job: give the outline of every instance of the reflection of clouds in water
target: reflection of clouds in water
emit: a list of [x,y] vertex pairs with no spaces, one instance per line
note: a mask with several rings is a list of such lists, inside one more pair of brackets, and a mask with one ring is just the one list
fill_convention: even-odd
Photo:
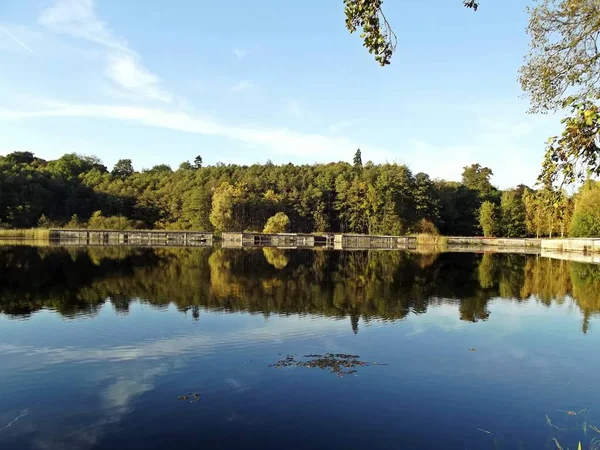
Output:
[[[132,403],[138,397],[154,389],[154,378],[164,374],[169,370],[165,364],[151,369],[136,370],[127,378],[122,376],[116,379],[111,379],[112,384],[99,392],[100,402],[99,410],[85,412],[70,418],[68,422],[76,422],[76,425],[69,425],[65,428],[38,430],[39,434],[34,443],[35,447],[42,450],[63,450],[90,449],[97,445],[101,438],[121,421],[124,416],[133,410]],[[101,377],[97,383],[101,383],[107,379]],[[89,419],[81,419],[81,416],[89,417]],[[67,413],[63,419],[68,419]]]
[[33,443],[34,448],[42,450],[72,450],[87,449],[95,447],[107,428],[109,426],[120,421],[120,417],[115,417],[111,418],[103,418],[89,425],[70,431],[61,430],[60,436],[44,435],[35,439]]
[[181,355],[187,353],[197,355],[207,354],[222,348],[246,348],[262,342],[277,343],[290,339],[313,339],[321,335],[328,335],[334,332],[341,334],[347,334],[349,330],[348,324],[344,321],[326,320],[328,319],[290,321],[289,318],[280,318],[276,320],[271,320],[267,326],[256,327],[253,323],[251,328],[240,329],[226,333],[181,335],[159,340],[142,342],[136,345],[131,345],[97,348],[65,347],[36,347],[32,346],[0,345],[0,352],[20,356],[18,363],[19,368],[31,365],[35,366],[71,362],[114,362],[134,360],[147,358],[156,359]]
[[26,409],[19,414],[15,417],[6,425],[1,428],[0,427],[0,432],[1,432],[11,427],[20,419],[28,415],[29,411],[30,410]]
[[153,385],[146,382],[140,382],[136,380],[131,380],[121,379],[110,386],[103,392],[103,399],[106,409],[121,409],[126,407],[131,400],[135,397],[153,389]]
[[[350,331],[347,322],[327,319],[294,320],[272,317],[266,325],[257,327],[253,322],[247,327],[226,333],[181,335],[154,341],[144,341],[137,344],[98,348],[68,347],[41,347],[10,345],[0,345],[0,352],[11,357],[11,369],[34,368],[63,363],[127,363],[128,370],[135,361],[179,357],[189,354],[196,356],[230,348],[249,348],[254,344],[282,342],[287,340],[312,339],[321,335],[346,334]],[[67,411],[63,418],[66,423],[77,424],[59,428],[35,426],[27,432],[36,435],[34,443],[35,448],[53,450],[89,449],[94,447],[106,433],[119,424],[123,417],[133,410],[132,404],[136,398],[153,390],[156,378],[168,372],[168,366],[164,363],[149,369],[135,369],[117,376],[94,373],[96,386],[111,383],[99,392],[100,405],[97,410],[90,410],[91,406],[84,412],[73,414],[69,419]],[[250,389],[237,379],[229,378],[224,381],[237,392],[244,392]],[[178,358],[168,362],[181,367],[186,362]],[[233,411],[227,420],[236,421],[242,418]]]
[[412,329],[407,334],[408,337],[428,332],[433,328],[440,329],[444,331],[456,331],[473,324],[460,320],[459,304],[450,300],[446,300],[450,303],[440,303],[436,305],[430,304],[426,314],[412,314],[408,316],[408,323]]
[[226,380],[225,378],[225,383],[232,387],[232,389],[238,393],[242,393],[247,391],[249,389],[240,383],[242,382],[232,378],[227,378]]

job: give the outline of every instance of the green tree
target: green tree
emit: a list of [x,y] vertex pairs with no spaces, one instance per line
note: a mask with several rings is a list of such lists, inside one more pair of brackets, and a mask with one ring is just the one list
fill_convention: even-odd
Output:
[[500,208],[501,210],[501,215],[502,235],[508,237],[520,237],[525,236],[527,231],[525,222],[526,216],[525,206],[523,202],[522,197],[517,190],[507,190],[502,193]]
[[119,159],[114,166],[111,174],[116,177],[123,177],[123,178],[131,176],[134,172],[133,165],[131,159]]
[[415,203],[416,220],[419,221],[424,219],[434,224],[439,222],[440,216],[440,202],[439,198],[436,194],[434,184],[428,175],[424,173],[419,173],[415,176],[413,194],[414,203]]
[[468,188],[478,193],[479,198],[483,201],[493,201],[497,200],[498,194],[498,190],[492,185],[490,180],[493,175],[491,168],[481,166],[481,165],[477,163],[463,168],[462,179],[462,183]]
[[75,153],[65,154],[57,160],[49,162],[47,167],[49,171],[55,175],[70,179],[76,178],[80,175],[93,169],[97,169],[100,173],[106,173],[107,169],[96,156],[91,156],[79,155]]
[[600,69],[600,55],[598,49],[598,38],[600,31],[600,2],[593,0],[538,0],[533,8],[529,8],[529,23],[527,31],[531,38],[530,51],[520,72],[520,80],[523,90],[530,96],[532,111],[554,110],[563,106],[564,101],[570,98],[578,103],[600,97],[600,85],[597,80]]
[[600,183],[589,182],[583,186],[578,194],[570,227],[570,235],[574,237],[600,237]]
[[358,148],[354,155],[353,162],[354,168],[361,170],[363,166],[362,160],[362,157],[360,148]]
[[[591,102],[587,101],[579,104],[571,104],[572,114],[563,120],[565,128],[560,137],[556,136],[549,139],[544,158],[541,173],[538,181],[545,186],[552,186],[557,183],[561,185],[582,181],[591,174],[600,176],[600,108]],[[600,63],[600,53],[598,59]]]
[[278,233],[283,233],[287,231],[290,224],[290,219],[286,214],[282,212],[278,212],[273,216],[268,219],[263,230],[264,233],[271,233],[269,234]]
[[246,193],[244,187],[240,186],[234,186],[228,183],[223,183],[215,190],[212,200],[212,206],[210,214],[210,220],[216,231],[242,231],[246,228],[243,219],[241,204],[244,200]]
[[77,214],[73,214],[70,220],[69,221],[65,226],[65,228],[74,229],[78,229],[85,228],[85,224],[82,222]]
[[525,226],[528,235],[533,235],[537,238],[546,234],[548,219],[546,211],[545,212],[546,206],[544,202],[540,191],[526,191],[523,196],[523,202],[525,210]]
[[154,166],[150,169],[146,170],[146,172],[152,172],[156,173],[163,172],[172,172],[172,170],[170,166],[166,164],[160,164]]
[[456,182],[450,182],[441,180],[437,180],[434,184],[435,190],[435,195],[439,200],[439,213],[440,217],[437,225],[441,233],[447,235],[469,236],[479,232],[479,214],[480,200],[476,191],[468,188],[463,184]]
[[498,225],[499,224],[497,206],[493,203],[489,201],[484,201],[481,206],[479,216],[481,229],[483,230],[484,236],[488,237],[492,237],[497,235]]
[[600,52],[598,48],[598,37],[600,33],[600,2],[593,0],[538,0],[535,6],[529,10],[528,32],[531,38],[530,51],[520,72],[520,81],[531,102],[531,110],[535,112],[553,110],[566,107],[571,109],[571,115],[563,120],[564,130],[561,136],[549,138],[539,182],[548,189],[558,183],[560,191],[561,185],[583,180],[589,170],[600,176],[599,142],[600,136],[600,115],[597,103],[600,98]]
[[12,164],[31,164],[34,160],[34,154],[30,152],[17,151],[7,154],[5,158],[8,162]]
[[195,169],[199,169],[202,168],[203,160],[201,156],[199,155],[195,157],[193,166]]
[[43,228],[51,228],[55,226],[55,224],[44,214],[42,214],[39,219],[38,222],[38,227]]

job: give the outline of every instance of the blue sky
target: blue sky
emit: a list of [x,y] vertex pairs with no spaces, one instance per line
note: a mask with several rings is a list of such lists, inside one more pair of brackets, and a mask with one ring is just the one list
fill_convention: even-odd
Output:
[[137,170],[165,162],[173,167],[200,154],[206,163],[310,162],[350,161],[357,146],[362,149],[364,161],[405,163],[415,172],[424,171],[434,177],[459,180],[463,166],[476,162],[494,169],[493,183],[505,189],[523,182],[533,185],[541,164],[546,138],[560,132],[559,117],[527,114],[528,102],[522,96],[516,74],[527,49],[525,0],[484,1],[478,13],[464,8],[461,0],[386,0],[383,8],[398,37],[399,46],[391,65],[381,68],[362,46],[359,36],[347,34],[341,0],[307,0],[300,2],[273,0],[209,0],[130,0],[3,0],[0,5],[0,154],[27,149],[48,160],[69,152],[98,155],[109,168],[120,158],[131,157]]

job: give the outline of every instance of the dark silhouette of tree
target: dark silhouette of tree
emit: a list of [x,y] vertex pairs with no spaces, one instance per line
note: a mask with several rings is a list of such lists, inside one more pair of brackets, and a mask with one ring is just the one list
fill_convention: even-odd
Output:
[[362,169],[363,165],[362,160],[362,156],[360,148],[359,147],[355,153],[353,160],[353,164],[356,169]]

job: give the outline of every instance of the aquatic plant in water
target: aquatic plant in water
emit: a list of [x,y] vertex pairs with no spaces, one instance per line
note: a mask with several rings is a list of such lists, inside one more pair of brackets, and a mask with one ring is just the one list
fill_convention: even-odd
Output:
[[357,372],[356,368],[377,365],[388,365],[384,363],[368,362],[359,360],[359,355],[344,354],[338,353],[329,353],[324,355],[314,354],[304,355],[304,358],[310,358],[305,361],[298,361],[294,355],[287,355],[287,357],[278,361],[274,364],[269,365],[269,367],[274,367],[278,369],[282,367],[303,367],[324,369],[336,374],[340,377],[352,374]]
[[[554,424],[548,415],[546,413],[546,422],[549,427],[556,431],[554,436],[550,438],[553,447],[559,450],[567,450],[574,447],[563,447],[559,439],[563,440],[561,437],[561,432],[583,431],[583,436],[588,436],[588,429],[600,435],[600,429],[595,425],[589,423],[587,415],[589,408],[585,408],[578,411],[570,410],[559,410],[557,411],[567,416],[565,425],[571,425],[566,427],[561,428]],[[580,450],[586,448],[590,450],[600,450],[600,440],[597,436],[592,438],[587,446],[580,440],[577,447]],[[580,422],[579,418],[583,418],[583,422]],[[572,421],[575,420],[574,428]]]
[[200,399],[200,395],[197,393],[190,393],[182,395],[181,395],[176,398],[179,400],[187,401],[188,400],[192,403],[198,402]]

